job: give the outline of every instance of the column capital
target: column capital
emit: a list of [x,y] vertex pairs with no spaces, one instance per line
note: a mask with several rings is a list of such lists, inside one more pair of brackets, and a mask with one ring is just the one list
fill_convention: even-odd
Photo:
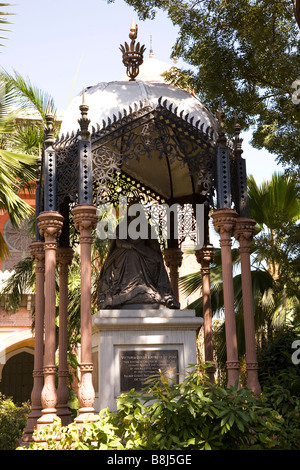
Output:
[[210,264],[213,262],[215,250],[213,246],[214,245],[207,244],[209,245],[205,245],[200,249],[196,249],[195,252],[196,258],[202,269],[207,268],[209,268]]
[[181,249],[179,248],[165,248],[163,252],[163,257],[167,266],[168,267],[172,268],[173,267],[179,268],[181,266],[183,257],[183,253]]
[[85,235],[85,231],[87,236],[96,226],[98,219],[96,213],[97,209],[94,205],[86,204],[80,204],[73,208],[72,212],[75,228],[81,232],[84,237]]
[[256,222],[252,218],[240,217],[239,217],[236,222],[234,229],[234,236],[239,243],[240,245],[240,251],[243,250],[247,250],[247,252],[250,248],[250,243],[253,238],[255,231],[255,226]]
[[235,210],[228,208],[218,209],[212,214],[213,224],[216,231],[220,236],[220,245],[226,246],[231,246],[231,236],[232,236],[238,214]]
[[68,267],[72,262],[73,257],[74,253],[73,249],[69,247],[59,247],[57,248],[56,257],[57,263],[62,267]]
[[237,212],[234,210],[229,208],[225,208],[223,209],[217,209],[212,215],[213,222],[215,230],[221,235],[222,234],[227,234],[231,236],[238,216]]
[[48,211],[40,213],[37,218],[39,231],[42,236],[50,242],[55,242],[57,237],[61,234],[63,223],[64,217],[59,213],[55,211]]
[[29,245],[30,252],[32,257],[33,258],[37,261],[43,262],[45,257],[44,247],[44,243],[41,241],[38,240],[33,242]]

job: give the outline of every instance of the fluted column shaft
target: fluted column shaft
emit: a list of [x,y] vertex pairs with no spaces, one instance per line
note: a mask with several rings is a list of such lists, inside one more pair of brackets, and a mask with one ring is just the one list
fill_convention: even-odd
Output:
[[57,396],[55,384],[55,375],[56,371],[55,360],[56,337],[55,333],[56,329],[55,322],[56,294],[55,276],[56,272],[56,255],[57,237],[60,235],[63,223],[63,217],[58,212],[52,211],[47,212],[43,212],[37,217],[40,234],[44,237],[45,261],[45,343],[44,366],[44,386],[42,392],[41,399],[43,408],[41,417],[38,421],[38,429],[43,425],[48,424],[52,424],[53,420],[56,416],[56,410]]
[[[212,312],[211,303],[210,280],[210,264],[212,263],[214,255],[214,247],[211,245],[205,245],[200,249],[195,251],[196,257],[198,262],[201,266],[202,280],[203,311],[204,342],[204,352],[205,362],[209,363],[213,363],[213,352],[212,329]],[[209,367],[207,371],[209,377],[212,382],[214,381],[214,373],[215,371],[213,367]]]
[[31,411],[28,417],[22,440],[27,442],[32,440],[32,436],[37,424],[37,420],[40,418],[42,410],[41,395],[44,381],[43,372],[43,357],[44,353],[43,349],[44,343],[44,288],[45,266],[45,260],[44,245],[42,241],[35,241],[30,245],[31,255],[35,262],[36,287],[35,292],[35,335],[34,358],[33,383],[33,387],[31,395]]
[[234,235],[240,245],[239,249],[241,261],[241,272],[242,284],[243,302],[244,324],[245,337],[246,355],[247,379],[247,386],[257,395],[261,394],[261,389],[258,378],[258,366],[256,352],[255,325],[254,320],[253,295],[252,288],[250,253],[250,243],[254,235],[255,220],[241,217],[237,219],[234,232]]
[[59,268],[59,362],[58,377],[57,400],[57,414],[60,418],[63,426],[65,426],[72,422],[72,417],[69,407],[68,409],[69,390],[67,385],[68,375],[67,352],[68,347],[67,336],[68,295],[68,269],[72,261],[73,255],[73,250],[70,248],[65,248],[61,247],[57,249],[57,261]]
[[75,226],[80,233],[79,239],[80,243],[81,271],[81,356],[80,367],[81,377],[79,386],[78,397],[80,406],[79,415],[75,420],[80,423],[87,419],[93,419],[95,393],[92,381],[93,364],[92,359],[92,329],[91,306],[91,247],[92,239],[91,232],[96,227],[97,219],[95,206],[86,204],[82,204],[75,207],[72,212]]
[[224,299],[225,321],[226,346],[227,354],[227,363],[226,363],[228,374],[228,387],[235,385],[235,383],[239,381],[239,366],[237,340],[235,315],[234,302],[233,271],[231,249],[232,243],[231,238],[236,220],[238,215],[233,209],[227,208],[225,209],[217,209],[212,215],[213,222],[216,232],[220,234],[221,257],[222,263],[223,291]]

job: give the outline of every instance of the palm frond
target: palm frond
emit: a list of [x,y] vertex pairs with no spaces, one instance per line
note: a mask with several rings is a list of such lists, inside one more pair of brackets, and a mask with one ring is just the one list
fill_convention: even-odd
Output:
[[0,259],[3,260],[4,260],[9,256],[10,252],[5,240],[1,232],[0,233]]
[[54,100],[51,95],[32,84],[29,78],[24,78],[16,71],[14,71],[14,75],[2,69],[0,76],[11,89],[15,91],[16,101],[22,109],[31,109],[38,112],[41,118],[45,121],[45,118],[48,111],[51,111],[55,117],[56,112]]
[[0,297],[4,297],[5,301],[5,307],[6,311],[15,312],[20,306],[21,300],[23,295],[31,291],[34,287],[35,275],[33,268],[33,261],[31,257],[27,257],[19,262],[14,267],[14,271],[10,277],[6,281],[0,293]]
[[15,225],[19,225],[22,220],[32,212],[32,208],[27,203],[21,199],[17,192],[24,187],[30,188],[36,174],[31,162],[35,162],[35,159],[31,156],[19,154],[0,149],[0,208],[8,213],[12,223]]
[[[12,23],[6,19],[5,18],[6,16],[10,16],[15,14],[11,12],[0,11],[0,24],[7,25]],[[0,3],[0,8],[9,6],[7,7],[13,6],[9,3]],[[9,31],[11,30],[0,27],[0,31],[10,32]],[[7,37],[1,36],[1,39],[7,39]],[[5,46],[2,44],[0,44],[0,46]]]

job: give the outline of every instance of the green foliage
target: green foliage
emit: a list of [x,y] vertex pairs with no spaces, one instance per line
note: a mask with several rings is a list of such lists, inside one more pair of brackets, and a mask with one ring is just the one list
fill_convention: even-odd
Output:
[[116,433],[116,429],[112,424],[110,416],[108,412],[104,410],[95,420],[89,423],[85,423],[81,425],[73,423],[66,427],[62,427],[59,419],[55,420],[52,426],[45,426],[40,432],[35,434],[35,438],[40,442],[31,442],[28,450],[39,450],[43,449],[50,450],[123,450],[124,448],[119,438]]
[[60,449],[103,450],[252,450],[297,449],[299,432],[299,399],[291,398],[289,403],[298,405],[294,416],[289,406],[287,418],[282,413],[284,407],[278,405],[279,392],[266,393],[260,397],[256,397],[247,389],[238,390],[233,387],[227,389],[210,383],[203,372],[195,369],[179,384],[170,382],[163,373],[151,379],[145,389],[138,393],[133,390],[117,399],[118,408],[117,412],[102,411],[94,422],[60,428],[58,420],[52,427],[45,427],[38,436],[43,442],[30,444],[29,450],[33,450],[46,448],[50,450]]
[[248,389],[238,390],[234,388],[227,389],[211,384],[207,380],[200,377],[198,371],[194,371],[180,384],[170,384],[163,374],[140,395],[132,391],[127,395],[118,398],[118,412],[115,416],[119,421],[123,437],[126,442],[126,448],[156,450],[185,450],[215,450],[274,449],[281,449],[290,448],[284,428],[284,420],[267,402],[253,396]]
[[172,22],[179,30],[173,54],[183,59],[192,69],[182,71],[173,69],[172,83],[182,83],[195,90],[201,100],[216,114],[221,101],[226,117],[226,122],[229,134],[233,133],[234,113],[236,111],[242,128],[248,128],[255,125],[252,144],[258,148],[264,148],[278,156],[279,161],[286,165],[291,172],[299,172],[300,154],[299,142],[300,104],[292,101],[293,89],[292,85],[299,77],[299,29],[294,16],[292,0],[219,0],[215,1],[207,0],[125,0],[127,4],[133,6],[141,19],[154,18],[158,9],[165,11]]
[[299,365],[293,364],[292,359],[293,352],[292,345],[296,340],[300,340],[300,328],[292,323],[274,331],[273,336],[266,341],[264,341],[258,352],[259,378],[260,384],[264,387],[271,387],[275,385],[278,385],[290,391],[294,395],[298,395],[300,398],[300,369]]
[[21,300],[24,293],[30,289],[34,288],[35,274],[33,268],[34,264],[32,258],[28,257],[22,260],[14,266],[14,271],[13,275],[6,280],[0,293],[2,299],[4,299],[5,305],[4,305],[6,312],[15,312],[19,309]]
[[[0,12],[0,22],[1,28],[0,26],[0,31],[6,32],[10,30],[8,30],[1,25],[6,25],[11,24],[6,18],[7,16],[15,14],[7,11],[8,10],[4,11],[2,9]],[[13,6],[9,3],[0,3],[0,7],[1,9],[4,7],[9,7]],[[6,37],[1,36],[1,39],[6,39]],[[0,46],[3,46],[3,44],[0,44]]]
[[30,409],[28,404],[24,404],[20,407],[16,406],[11,399],[6,397],[0,393],[0,450],[15,450],[17,445],[17,440],[22,437],[23,430],[26,424],[27,417],[29,413]]
[[289,367],[288,369],[277,372],[273,382],[271,380],[268,386],[263,389],[262,399],[277,412],[284,417],[284,421],[283,425],[286,436],[291,448],[300,449],[300,397],[299,393],[300,385],[300,377],[295,368]]

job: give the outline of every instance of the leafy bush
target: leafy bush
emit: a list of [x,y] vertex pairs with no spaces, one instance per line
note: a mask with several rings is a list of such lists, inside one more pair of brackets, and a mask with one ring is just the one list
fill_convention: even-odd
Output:
[[[275,383],[269,387],[264,387],[261,399],[267,403],[282,416],[284,417],[284,421],[283,425],[286,436],[291,448],[295,448],[300,449],[300,396],[293,395],[289,389]],[[293,378],[291,373],[284,371],[275,378],[278,379],[280,375],[289,376],[292,383]],[[284,377],[283,379],[284,383],[286,380]]]
[[26,424],[27,419],[30,409],[29,405],[26,403],[19,407],[14,404],[11,398],[6,397],[0,393],[0,450],[15,450],[17,445],[17,440],[21,438],[23,433],[23,430]]
[[119,425],[119,429],[126,444],[126,448],[157,450],[198,450],[271,449],[289,449],[290,445],[284,427],[284,420],[280,414],[270,406],[267,401],[256,397],[247,389],[238,390],[234,388],[227,389],[216,385],[211,385],[209,381],[202,378],[196,370],[187,377],[182,384],[169,384],[168,380],[162,375],[144,391],[142,395],[133,391],[118,398],[118,411],[115,416],[114,425]]
[[111,417],[106,409],[97,416],[95,416],[95,420],[91,422],[87,422],[81,425],[73,423],[65,427],[61,427],[61,422],[59,418],[55,419],[52,426],[44,426],[35,436],[36,441],[29,444],[28,450],[37,450],[41,449],[54,450],[123,450],[124,448],[119,438],[116,433],[116,430],[111,422]]
[[232,450],[257,449],[261,450],[278,449],[297,449],[297,440],[291,440],[287,428],[290,423],[272,406],[270,396],[255,397],[248,389],[225,388],[209,383],[205,375],[194,369],[181,384],[172,383],[162,374],[151,381],[141,393],[133,391],[118,397],[118,412],[103,411],[96,421],[79,426],[74,424],[62,429],[57,422],[52,428],[44,428],[39,437],[43,439],[45,444],[32,443],[30,449],[43,448],[46,443],[47,449],[75,449],[94,450],[98,449],[117,450],[127,449],[136,450]]
[[286,325],[274,332],[273,337],[258,351],[259,380],[262,387],[271,387],[276,384],[291,391],[292,394],[300,396],[300,366],[292,363],[292,355],[294,351],[292,347],[293,342],[300,339],[300,330],[299,326],[291,324],[292,325]]

